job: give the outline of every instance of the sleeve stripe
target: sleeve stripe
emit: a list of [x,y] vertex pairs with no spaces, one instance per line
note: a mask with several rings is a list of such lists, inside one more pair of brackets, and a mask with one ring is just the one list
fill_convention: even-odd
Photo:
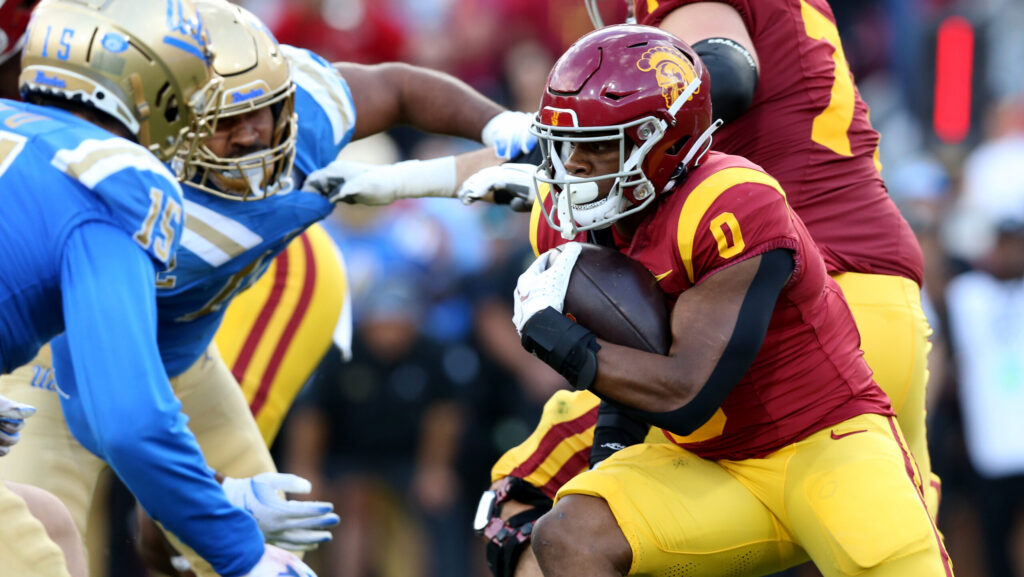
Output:
[[536,256],[540,255],[538,243],[538,234],[540,222],[543,217],[541,213],[545,208],[545,203],[550,191],[549,187],[546,183],[542,183],[538,188],[538,197],[533,204],[530,217],[530,227],[529,238],[533,251]]
[[585,447],[577,452],[569,459],[565,463],[552,478],[538,488],[549,497],[553,499],[561,487],[574,477],[587,469],[589,465],[589,458],[591,450],[592,440]]
[[212,266],[219,266],[263,242],[263,238],[239,222],[196,202],[184,199],[186,216],[184,233],[182,237],[182,245]]
[[680,214],[677,231],[677,238],[679,253],[686,271],[687,277],[691,283],[695,282],[693,267],[693,251],[698,227],[704,215],[721,195],[732,187],[741,184],[753,183],[766,185],[776,190],[785,200],[785,193],[777,181],[766,173],[746,167],[730,167],[717,172],[697,185],[687,196]]
[[58,151],[51,162],[54,167],[78,180],[90,189],[94,189],[97,184],[109,176],[126,168],[132,168],[143,171],[147,171],[165,179],[174,186],[178,187],[178,181],[167,168],[146,150],[123,139],[112,138],[105,140],[90,139],[81,142],[77,148]]
[[282,50],[292,66],[293,77],[296,85],[310,94],[319,105],[331,123],[335,144],[340,143],[354,127],[356,115],[349,90],[342,78],[333,69],[328,69],[313,60],[304,51],[282,44]]
[[598,406],[596,405],[585,413],[575,419],[557,424],[546,432],[528,458],[515,468],[515,476],[525,476],[531,474],[543,463],[553,458],[557,461],[563,461],[569,457],[558,458],[559,453],[572,450],[571,446],[562,448],[565,440],[578,435],[584,436],[588,435],[592,438],[593,430],[597,420]]
[[305,318],[311,301],[316,283],[317,269],[312,247],[308,235],[302,235],[298,237],[301,244],[305,269],[301,292],[298,302],[288,318],[288,322],[279,338],[262,378],[259,388],[251,404],[251,409],[254,415],[260,412],[265,402],[283,361],[284,357],[290,346],[299,326]]

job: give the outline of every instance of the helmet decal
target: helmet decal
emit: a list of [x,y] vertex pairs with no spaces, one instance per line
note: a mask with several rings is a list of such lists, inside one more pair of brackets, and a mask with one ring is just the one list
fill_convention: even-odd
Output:
[[168,29],[182,37],[168,35],[163,37],[163,43],[182,50],[200,59],[205,63],[209,64],[208,52],[205,47],[207,43],[204,36],[202,24],[193,11],[190,17],[185,17],[186,11],[182,0],[167,0],[166,24]]
[[[663,47],[655,47],[646,51],[637,62],[638,69],[642,71],[653,71],[662,90],[666,105],[670,107],[692,81],[698,78],[692,63],[679,51]],[[699,93],[699,87],[694,93]],[[687,100],[692,100],[693,94]]]

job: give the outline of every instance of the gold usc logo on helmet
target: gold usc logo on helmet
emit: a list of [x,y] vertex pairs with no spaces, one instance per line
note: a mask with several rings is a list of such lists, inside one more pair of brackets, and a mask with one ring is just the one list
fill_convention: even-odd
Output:
[[211,54],[203,24],[193,5],[187,0],[43,0],[36,9],[29,26],[19,81],[21,92],[29,101],[36,97],[55,97],[85,104],[105,113],[120,123],[161,160],[169,160],[184,140],[203,138],[195,119],[216,106],[219,82],[210,69]]
[[[655,74],[665,100],[666,106],[671,106],[697,76],[696,72],[691,62],[679,52],[665,47],[654,47],[644,52],[637,62],[638,69],[642,71],[653,71]],[[701,89],[697,88],[693,93],[697,95]],[[692,94],[688,100],[692,100]]]

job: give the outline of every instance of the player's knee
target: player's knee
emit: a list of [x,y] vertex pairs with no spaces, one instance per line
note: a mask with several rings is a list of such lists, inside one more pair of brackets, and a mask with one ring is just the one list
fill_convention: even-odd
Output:
[[35,486],[12,483],[7,483],[8,488],[21,497],[26,503],[32,515],[40,521],[50,539],[60,547],[69,562],[84,555],[82,538],[67,507],[53,494]]
[[622,574],[626,574],[631,563],[631,550],[607,504],[603,499],[580,495],[570,495],[560,500],[551,511],[539,519],[533,533],[532,549],[542,570],[546,573],[550,570],[562,566],[579,566],[578,561],[584,559],[604,565]]

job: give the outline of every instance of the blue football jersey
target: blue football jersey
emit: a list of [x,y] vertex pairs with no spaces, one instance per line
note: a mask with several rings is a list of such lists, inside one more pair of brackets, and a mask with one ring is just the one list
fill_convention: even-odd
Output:
[[41,345],[50,340],[62,409],[70,431],[82,445],[108,463],[151,515],[203,556],[221,573],[237,574],[254,565],[263,553],[263,538],[252,516],[230,504],[208,468],[171,388],[157,346],[156,275],[170,266],[182,235],[184,215],[182,193],[173,174],[147,150],[62,110],[0,100],[0,369],[9,370],[30,361]]
[[[68,235],[84,222],[104,222],[129,234],[161,269],[166,268],[177,248],[184,219],[181,191],[173,175],[149,151],[64,111],[0,99],[0,248],[0,354],[0,368],[13,369],[31,360],[41,346],[64,330],[60,281],[62,256]],[[139,190],[149,190],[148,195],[139,194]]]
[[355,111],[347,84],[330,64],[309,51],[282,45],[282,50],[290,62],[296,87],[295,106],[298,117],[297,153],[293,172],[294,186],[292,190],[254,201],[235,201],[206,193],[185,184],[184,188],[186,221],[180,248],[172,267],[158,276],[159,343],[164,363],[170,376],[180,375],[199,358],[212,340],[227,306],[233,297],[253,284],[291,240],[312,224],[326,217],[332,209],[332,204],[319,194],[299,190],[307,175],[334,160],[351,138],[355,124]]

